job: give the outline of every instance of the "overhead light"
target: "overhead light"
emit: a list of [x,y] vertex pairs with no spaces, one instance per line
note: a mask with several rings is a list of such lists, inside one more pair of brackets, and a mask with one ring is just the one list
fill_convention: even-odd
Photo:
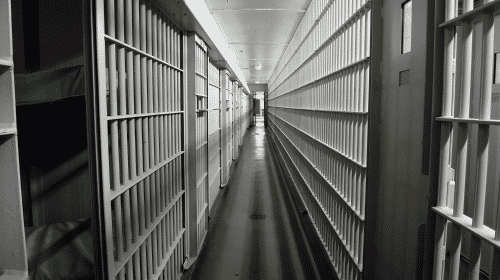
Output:
[[256,81],[256,84],[259,84],[259,81]]
[[259,64],[255,66],[256,71],[257,70],[261,70],[262,66],[263,65]]

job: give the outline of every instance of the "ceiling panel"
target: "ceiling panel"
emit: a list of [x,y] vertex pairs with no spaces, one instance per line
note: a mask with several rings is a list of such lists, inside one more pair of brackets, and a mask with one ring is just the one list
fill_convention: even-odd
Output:
[[[273,71],[287,47],[296,29],[300,23],[311,0],[205,0],[210,11],[225,37],[230,47],[235,53],[239,65],[248,83],[267,83]],[[261,66],[260,70],[255,69],[257,65]]]
[[285,11],[281,10],[277,11],[257,11],[240,10],[236,11],[218,11],[212,12],[216,21],[222,29],[229,44],[256,43],[269,43],[288,44],[303,16],[304,12],[300,11]]
[[230,46],[236,53],[236,57],[238,58],[254,60],[275,60],[277,61],[281,56],[285,50],[288,44],[230,44]]
[[210,10],[227,9],[296,9],[305,10],[309,6],[310,0],[252,0],[206,0],[207,5]]

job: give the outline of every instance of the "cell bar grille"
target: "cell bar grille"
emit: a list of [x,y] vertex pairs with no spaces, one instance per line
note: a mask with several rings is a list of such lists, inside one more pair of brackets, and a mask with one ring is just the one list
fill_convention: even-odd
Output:
[[100,166],[102,182],[106,253],[107,257],[108,277],[118,279],[156,279],[165,275],[178,279],[184,254],[184,211],[185,191],[183,170],[184,162],[183,134],[184,128],[183,94],[182,87],[184,76],[181,64],[183,32],[177,27],[151,2],[137,0],[97,1],[96,9],[97,48],[103,52],[97,52],[99,116],[101,155]]
[[196,79],[195,83],[197,104],[196,121],[196,131],[197,145],[196,156],[197,200],[197,237],[198,251],[201,250],[208,228],[209,193],[209,179],[208,168],[209,164],[208,145],[208,118],[209,116],[208,105],[208,49],[206,44],[198,37],[196,37],[196,66],[195,64]]
[[268,112],[268,123],[272,138],[284,160],[289,172],[314,224],[316,230],[340,279],[361,279],[363,271],[365,208],[367,181],[368,141],[369,113],[368,108],[370,91],[371,1],[341,0],[331,1],[313,0],[296,32],[270,80],[267,106]]
[[209,208],[211,208],[220,189],[222,172],[221,165],[221,117],[220,98],[221,94],[220,79],[220,71],[211,61],[208,66],[209,68],[209,81],[208,104],[208,148],[209,152],[208,156],[209,160],[208,178],[209,186]]
[[239,147],[239,118],[240,120],[239,111],[239,93],[238,82],[233,80],[232,85],[232,90],[233,88],[232,97],[233,118],[232,120],[233,124],[232,135],[233,156],[233,160],[237,158],[238,157]]
[[[233,133],[233,104],[232,106],[233,99],[233,95],[232,82],[230,81],[229,74],[226,74],[226,112],[226,141],[227,145],[226,150],[227,160],[226,165],[228,177],[230,172],[231,164],[233,159],[232,155],[233,151],[233,145],[232,141]],[[228,178],[225,179],[228,180]]]
[[[445,57],[443,68],[443,106],[441,116],[436,119],[441,122],[441,153],[439,174],[438,205],[432,209],[437,213],[434,264],[434,279],[459,279],[460,271],[467,269],[470,279],[479,279],[480,271],[484,271],[493,279],[500,279],[500,229],[499,180],[498,176],[500,147],[500,129],[497,121],[500,117],[498,102],[492,95],[493,86],[494,52],[500,49],[499,40],[495,37],[494,28],[499,28],[498,21],[499,1],[481,1],[480,6],[473,0],[456,1],[447,0],[445,11],[439,11],[445,14],[445,22],[439,26],[444,29]],[[463,267],[462,257],[468,258],[468,265]]]

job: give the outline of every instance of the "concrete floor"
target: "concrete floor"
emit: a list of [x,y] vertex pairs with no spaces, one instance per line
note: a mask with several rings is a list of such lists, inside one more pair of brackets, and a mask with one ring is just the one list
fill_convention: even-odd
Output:
[[200,254],[191,275],[193,279],[305,279],[304,266],[301,261],[306,253],[298,251],[291,225],[293,211],[285,206],[284,195],[278,181],[278,176],[272,158],[262,122],[258,122],[256,126],[249,130],[239,157],[221,201],[219,213],[210,222],[215,224],[207,235],[205,245]]

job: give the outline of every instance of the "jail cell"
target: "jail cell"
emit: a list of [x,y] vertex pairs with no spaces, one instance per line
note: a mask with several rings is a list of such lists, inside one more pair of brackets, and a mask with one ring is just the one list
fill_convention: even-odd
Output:
[[216,197],[219,192],[221,183],[221,125],[220,127],[221,120],[220,97],[221,93],[220,78],[220,71],[211,61],[208,65],[209,76],[208,101],[208,163],[209,201],[209,209],[211,209]]
[[271,135],[287,165],[300,195],[314,224],[316,230],[340,279],[361,279],[363,271],[363,262],[365,222],[366,181],[367,173],[369,112],[368,105],[370,91],[371,1],[347,0],[313,0],[269,82],[268,107],[268,122]]
[[238,82],[233,80],[232,85],[233,93],[232,93],[233,122],[233,132],[232,137],[233,137],[232,141],[233,151],[233,160],[234,160],[238,157],[239,149],[239,119],[240,121],[239,112],[239,89]]
[[241,100],[242,104],[241,109],[241,120],[240,138],[242,142],[244,137],[246,131],[250,124],[250,121],[252,117],[250,109],[251,109],[251,100],[250,95],[243,91],[242,90],[241,96]]
[[138,0],[98,1],[96,7],[97,47],[104,52],[97,52],[98,75],[98,93],[101,149],[100,154],[105,234],[108,277],[116,279],[138,279],[179,278],[181,274],[180,268],[184,257],[184,212],[185,194],[183,169],[184,163],[184,149],[183,138],[184,124],[182,50],[183,33],[155,4]]
[[[232,102],[233,98],[232,89],[232,84],[229,77],[229,73],[225,73],[226,77],[226,100],[222,102],[226,102],[226,142],[227,146],[225,147],[226,151],[226,160],[227,160],[224,164],[226,165],[228,177],[230,171],[232,160],[232,150],[233,145],[232,141],[233,133],[233,113]],[[226,183],[229,178],[225,178]]]
[[197,105],[196,110],[196,137],[197,141],[196,150],[197,205],[197,229],[198,251],[200,250],[208,229],[209,186],[208,167],[209,162],[208,147],[208,126],[209,122],[208,100],[208,50],[207,46],[203,40],[196,36],[195,72],[196,78],[195,84]]
[[498,35],[500,15],[498,1],[448,0],[445,4],[445,10],[437,12],[444,16],[444,22],[438,24],[444,33],[444,64],[439,66],[443,72],[443,103],[441,115],[436,119],[441,124],[441,149],[437,206],[432,209],[437,213],[434,264],[434,279],[457,279],[465,270],[471,279],[479,279],[480,274],[489,275],[491,279],[500,279],[500,229],[499,176],[498,172],[500,165],[500,113],[499,96],[500,88],[498,76],[498,54],[500,50],[500,41]]
[[243,110],[243,105],[244,101],[243,96],[244,95],[242,86],[238,85],[237,98],[237,107],[238,121],[237,119],[238,125],[238,137],[237,135],[238,142],[238,146],[242,146],[242,134],[244,129],[242,126],[244,121]]

